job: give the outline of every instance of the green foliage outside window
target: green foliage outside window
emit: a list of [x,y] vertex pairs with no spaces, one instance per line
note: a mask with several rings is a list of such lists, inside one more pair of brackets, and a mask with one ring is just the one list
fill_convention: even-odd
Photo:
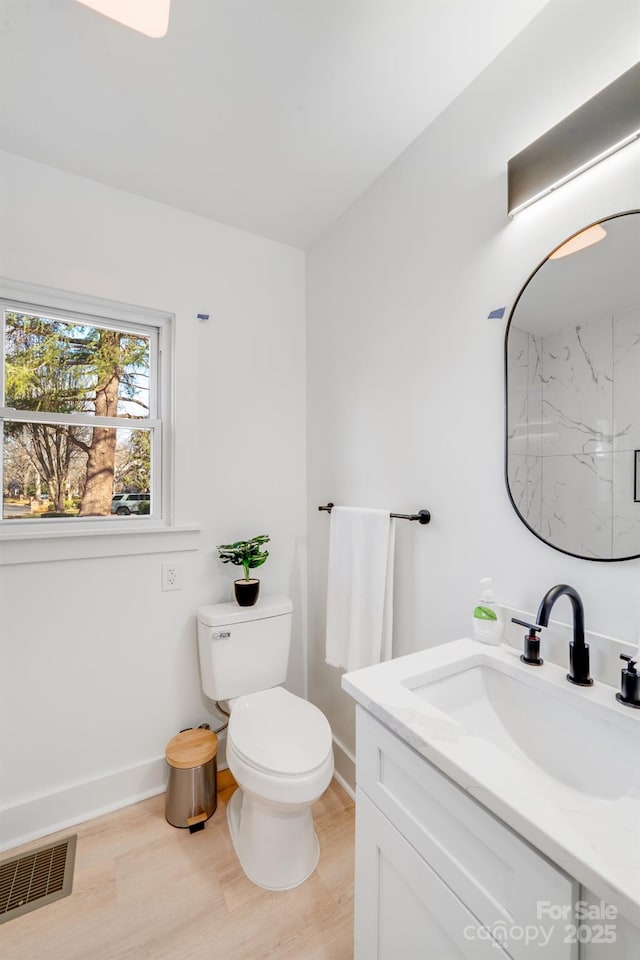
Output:
[[1,406],[39,414],[85,415],[122,419],[122,427],[91,425],[91,420],[82,424],[5,419],[3,473],[5,496],[12,487],[26,495],[29,488],[48,491],[54,512],[64,514],[70,500],[78,500],[79,506],[70,513],[84,516],[109,516],[114,488],[150,490],[151,440],[149,431],[141,428],[149,414],[149,378],[150,342],[147,336],[77,321],[4,310],[4,352],[5,394]]

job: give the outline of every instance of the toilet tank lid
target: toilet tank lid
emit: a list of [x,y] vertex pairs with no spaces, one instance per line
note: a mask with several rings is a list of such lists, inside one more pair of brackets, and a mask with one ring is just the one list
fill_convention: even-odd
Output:
[[208,626],[215,627],[269,618],[291,613],[293,606],[290,598],[283,596],[269,596],[259,599],[255,605],[248,607],[243,607],[234,602],[228,602],[201,606],[198,610],[198,621]]

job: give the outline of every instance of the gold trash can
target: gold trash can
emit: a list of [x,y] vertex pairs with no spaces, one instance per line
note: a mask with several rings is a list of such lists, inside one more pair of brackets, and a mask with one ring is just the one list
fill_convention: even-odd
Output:
[[166,746],[166,761],[170,768],[165,801],[165,815],[168,822],[177,828],[189,828],[191,833],[204,828],[204,824],[215,812],[217,805],[217,754],[218,738],[211,730],[197,728],[183,731],[172,738]]

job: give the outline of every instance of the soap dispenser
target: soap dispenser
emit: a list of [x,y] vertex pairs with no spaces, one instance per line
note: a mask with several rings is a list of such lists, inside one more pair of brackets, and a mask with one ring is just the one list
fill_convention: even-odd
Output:
[[499,645],[502,639],[504,626],[500,609],[496,603],[493,595],[491,578],[483,578],[481,582],[481,594],[473,613],[473,635],[476,640],[491,645]]
[[629,656],[624,654],[620,654],[620,659],[627,662],[627,666],[621,671],[621,688],[620,692],[616,694],[616,698],[625,705],[640,709],[640,677],[636,670],[636,660]]

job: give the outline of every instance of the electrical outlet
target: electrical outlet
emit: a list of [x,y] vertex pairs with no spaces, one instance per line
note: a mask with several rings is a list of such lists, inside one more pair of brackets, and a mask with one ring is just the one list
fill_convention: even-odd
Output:
[[181,586],[180,569],[178,565],[174,563],[164,563],[162,566],[162,590],[167,591],[180,590]]

